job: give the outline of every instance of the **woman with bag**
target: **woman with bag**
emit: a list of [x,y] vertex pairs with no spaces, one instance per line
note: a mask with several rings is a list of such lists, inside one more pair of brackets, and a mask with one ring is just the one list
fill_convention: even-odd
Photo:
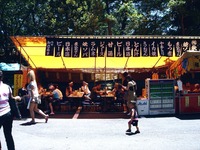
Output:
[[29,109],[31,118],[32,120],[30,122],[31,124],[35,124],[35,112],[36,112],[41,115],[45,118],[45,123],[47,123],[48,119],[49,116],[42,111],[43,110],[38,109],[38,104],[42,103],[41,102],[41,99],[39,97],[38,89],[35,77],[35,74],[33,70],[30,70],[27,75],[28,79],[29,79],[29,83],[27,87],[29,98],[29,102],[27,108]]
[[11,114],[11,108],[9,104],[9,100],[20,100],[22,99],[18,96],[13,97],[12,92],[12,91],[9,85],[3,83],[3,73],[0,69],[0,129],[3,126],[4,135],[6,140],[8,150],[15,150],[14,139],[13,141],[12,130],[13,116]]

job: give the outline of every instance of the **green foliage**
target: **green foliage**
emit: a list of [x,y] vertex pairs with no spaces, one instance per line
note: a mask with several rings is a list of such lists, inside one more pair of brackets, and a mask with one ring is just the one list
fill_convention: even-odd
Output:
[[200,20],[200,8],[199,10],[200,5],[200,1],[198,0],[180,0],[174,1],[176,0],[170,0],[168,4],[168,6],[170,10],[169,12],[171,24],[171,28],[168,33],[170,34],[185,35],[200,35],[200,26],[199,28]]
[[12,55],[18,56],[10,41],[9,36],[16,35],[32,36],[45,35],[134,35],[196,35],[196,36],[200,35],[200,0],[58,0],[4,0],[0,0],[1,9],[0,10],[0,58],[2,62],[8,55],[11,59],[10,60],[14,61],[16,60],[11,58]]
[[115,35],[130,35],[134,34],[143,35],[169,34],[190,35],[200,34],[199,26],[200,20],[200,15],[199,11],[200,1],[198,0],[131,0],[58,0],[45,0],[47,1],[39,0],[0,0],[1,9],[0,10],[0,22],[1,38],[6,36],[15,35],[106,35],[110,34]]

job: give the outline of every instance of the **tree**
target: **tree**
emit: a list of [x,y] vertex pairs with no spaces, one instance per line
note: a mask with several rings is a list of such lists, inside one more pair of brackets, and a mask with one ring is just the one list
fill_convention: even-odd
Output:
[[200,1],[198,0],[180,0],[176,1],[172,0],[169,0],[168,6],[170,9],[169,13],[171,24],[171,28],[170,28],[168,33],[170,34],[179,35],[200,35],[200,25],[199,27],[200,21],[200,8],[199,10],[200,5]]
[[167,5],[169,0],[153,0],[155,1],[149,0],[135,0],[135,5],[136,9],[141,16],[143,16],[138,19],[138,27],[135,28],[135,34],[142,35],[160,35],[167,34],[166,31],[170,24],[167,14],[168,14],[168,9]]
[[140,24],[140,20],[143,18],[142,14],[139,13],[135,6],[135,2],[134,4],[132,0],[124,0],[120,1],[117,1],[115,4],[116,11],[113,12],[114,15],[116,19],[116,23],[114,27],[114,33],[118,35],[130,35],[135,33],[135,29],[137,29],[141,23]]
[[0,0],[1,9],[0,10],[0,57],[3,62],[5,57],[17,56],[10,60],[15,61],[19,56],[8,36],[17,35],[29,36],[48,35],[134,35],[200,35],[200,8],[199,10],[200,0],[124,0],[58,0],[60,1],[52,0]]

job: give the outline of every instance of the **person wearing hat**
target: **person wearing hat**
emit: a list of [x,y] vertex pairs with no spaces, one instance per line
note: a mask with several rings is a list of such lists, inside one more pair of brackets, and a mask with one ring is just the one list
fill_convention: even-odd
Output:
[[14,140],[12,134],[12,128],[13,118],[11,114],[11,109],[9,103],[9,99],[16,100],[20,100],[22,99],[18,96],[15,96],[15,98],[12,94],[12,91],[10,86],[4,83],[3,82],[3,73],[0,69],[0,130],[2,126],[3,128],[4,134],[6,141],[8,150],[13,150],[15,149]]

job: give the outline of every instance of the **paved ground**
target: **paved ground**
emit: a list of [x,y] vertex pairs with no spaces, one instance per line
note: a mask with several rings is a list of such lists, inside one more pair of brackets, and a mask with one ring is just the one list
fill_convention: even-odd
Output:
[[[30,120],[30,118],[22,120],[15,120],[13,126],[13,135],[15,140],[16,150],[123,150],[127,149],[142,150],[200,150],[200,115],[179,116],[179,117],[172,116],[154,117],[141,117],[139,121],[139,125],[141,132],[140,134],[132,135],[126,135],[125,131],[127,127],[128,118],[124,115],[115,113],[111,114],[91,114],[80,114],[77,119],[72,119],[73,115],[69,114],[56,115],[52,118],[50,118],[47,124],[44,123],[44,119],[39,118],[35,120],[38,122],[34,125],[29,125],[25,124]],[[3,150],[7,150],[2,129],[0,131],[0,139],[2,143]],[[93,119],[85,119],[87,116]],[[115,119],[109,119],[113,117]]]

